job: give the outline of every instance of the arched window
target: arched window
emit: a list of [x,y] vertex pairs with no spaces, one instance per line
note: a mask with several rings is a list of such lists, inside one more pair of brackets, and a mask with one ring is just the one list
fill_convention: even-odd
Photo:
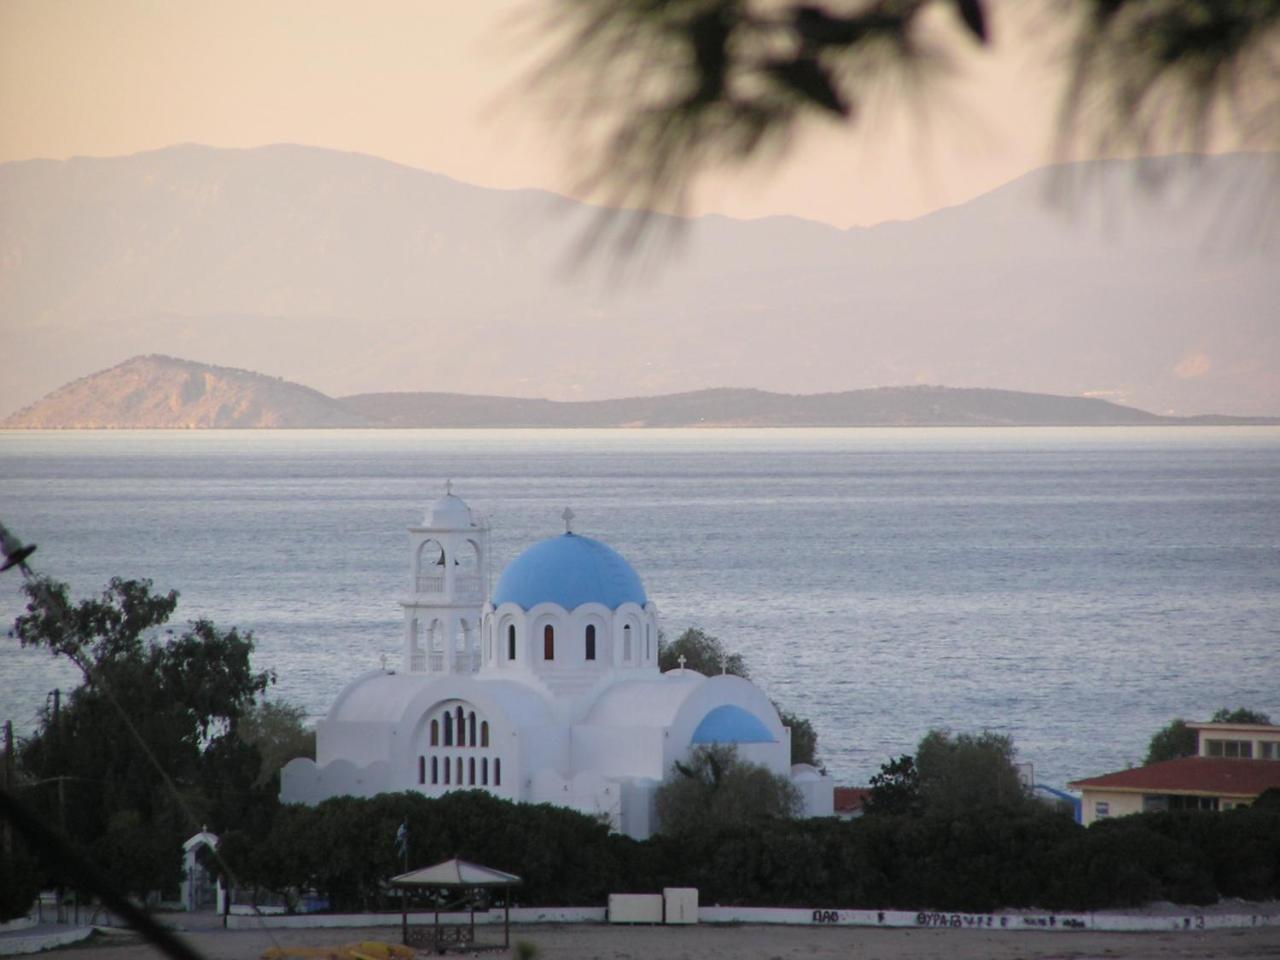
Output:
[[425,784],[425,775],[426,771],[425,756],[419,756],[418,761],[418,782],[421,786]]
[[494,758],[494,785],[499,786],[501,785],[501,763],[500,758]]
[[438,757],[434,756],[431,759],[431,783],[434,785],[438,784],[439,780],[438,761]]
[[451,765],[447,756],[444,760],[444,784],[449,785],[451,781],[450,777],[451,771]]
[[516,625],[512,623],[507,625],[507,660],[513,660],[516,658]]
[[481,760],[481,781],[482,785],[487,786],[488,784],[488,758],[486,757]]
[[632,658],[632,633],[630,624],[626,624],[623,629],[623,658],[624,662],[630,662]]
[[432,719],[430,723],[430,729],[429,744],[434,747],[439,745],[439,734],[440,732],[438,719]]
[[476,716],[474,712],[468,714],[468,728],[469,737],[468,741],[469,745],[473,747],[477,745],[476,728]]
[[468,785],[473,786],[476,784],[476,758],[473,756],[468,759]]
[[466,746],[466,732],[464,718],[464,712],[461,706],[458,706],[455,711],[456,721],[456,737],[458,746]]
[[480,745],[483,749],[489,747],[489,726],[487,721],[481,721],[480,728]]
[[554,636],[554,629],[551,624],[547,624],[544,628],[543,638],[544,640],[544,660],[551,661],[555,659]]
[[459,756],[456,760],[456,782],[459,786],[463,785],[463,759]]
[[591,661],[596,660],[596,627],[593,625],[587,625],[585,632],[585,659]]
[[651,657],[651,626],[646,623],[645,632],[645,660],[648,661]]
[[443,718],[444,722],[444,746],[453,746],[453,731],[452,714],[446,710]]

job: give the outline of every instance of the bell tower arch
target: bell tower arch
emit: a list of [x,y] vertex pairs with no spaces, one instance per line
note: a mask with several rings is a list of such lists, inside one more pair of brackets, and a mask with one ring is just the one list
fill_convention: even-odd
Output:
[[452,484],[448,481],[444,495],[428,508],[422,524],[410,528],[410,592],[401,602],[405,618],[402,668],[410,674],[473,674],[480,666],[481,615],[488,593],[489,528],[483,520],[478,520],[464,501],[452,493]]

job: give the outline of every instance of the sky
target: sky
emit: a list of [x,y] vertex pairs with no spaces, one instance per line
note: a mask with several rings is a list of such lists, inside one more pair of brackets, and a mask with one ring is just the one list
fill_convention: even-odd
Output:
[[[491,0],[475,4],[390,0],[370,4],[339,0],[221,0],[217,3],[168,0],[4,0],[0,4],[0,161],[128,154],[188,141],[230,148],[289,142],[367,153],[488,187],[537,187],[575,196],[581,172],[554,118],[564,111],[564,89],[527,82],[548,43],[527,1]],[[1005,4],[993,19],[993,44],[982,50],[961,35],[948,6],[939,8],[929,24],[932,37],[959,54],[945,83],[927,97],[869,96],[859,104],[859,123],[816,125],[803,131],[780,164],[709,178],[700,186],[691,213],[718,212],[740,217],[791,214],[844,227],[912,217],[974,197],[1052,160],[1053,112],[1064,44],[1029,6]]]

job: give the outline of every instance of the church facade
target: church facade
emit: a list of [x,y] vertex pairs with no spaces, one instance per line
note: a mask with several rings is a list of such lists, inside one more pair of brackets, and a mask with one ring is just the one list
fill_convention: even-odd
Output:
[[832,815],[833,789],[830,779],[809,765],[791,765],[790,733],[763,692],[749,681],[730,675],[707,676],[682,667],[661,673],[658,666],[658,613],[633,567],[607,544],[571,531],[571,512],[564,512],[566,532],[531,545],[503,570],[490,596],[486,577],[490,533],[460,498],[449,492],[429,508],[422,524],[411,528],[409,591],[401,601],[405,623],[400,670],[376,669],[352,679],[317,726],[317,760],[294,759],[282,771],[281,800],[313,804],[333,796],[413,790],[435,797],[451,790],[481,789],[514,801],[556,803],[602,819],[614,829],[641,840],[655,831],[654,793],[676,764],[701,744],[733,743],[741,757],[791,779],[801,792],[806,816]]

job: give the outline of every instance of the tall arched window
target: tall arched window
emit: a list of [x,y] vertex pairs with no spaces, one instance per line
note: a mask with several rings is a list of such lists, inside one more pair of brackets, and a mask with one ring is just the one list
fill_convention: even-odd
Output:
[[554,629],[551,624],[547,624],[544,628],[543,638],[544,640],[544,660],[551,661],[555,659],[554,636]]
[[476,784],[476,758],[473,756],[468,759],[468,785],[473,786]]
[[421,785],[425,785],[426,766],[424,756],[419,756],[418,761],[418,783]]
[[489,763],[487,757],[483,757],[481,763],[481,781],[482,785],[487,786],[488,782]]
[[494,758],[494,785],[499,786],[501,785],[501,763],[500,758]]
[[507,635],[507,659],[513,662],[516,658],[516,630],[514,624],[508,626]]
[[489,726],[487,721],[481,721],[480,728],[480,745],[483,749],[489,747]]
[[463,759],[459,756],[456,760],[456,782],[459,786],[463,785]]
[[434,756],[431,759],[431,783],[436,786],[439,782],[438,757]]
[[648,661],[651,657],[651,626],[646,623],[645,630],[645,660]]
[[469,735],[468,744],[473,747],[477,745],[476,726],[476,716],[474,712],[468,713],[468,733]]
[[623,629],[623,656],[624,662],[631,662],[632,658],[632,633],[630,624],[626,624]]
[[466,746],[466,731],[464,717],[464,712],[461,706],[457,706],[455,711],[456,721],[456,737],[458,746]]
[[593,662],[596,658],[596,626],[592,624],[586,627],[585,634],[585,659]]
[[439,746],[439,734],[440,732],[438,719],[432,719],[430,723],[430,731],[429,742],[430,746]]
[[443,764],[444,770],[444,784],[449,785],[451,781],[450,775],[451,773],[451,765],[448,758],[446,757]]
[[453,746],[453,731],[452,714],[446,710],[443,718],[444,722],[444,746]]

